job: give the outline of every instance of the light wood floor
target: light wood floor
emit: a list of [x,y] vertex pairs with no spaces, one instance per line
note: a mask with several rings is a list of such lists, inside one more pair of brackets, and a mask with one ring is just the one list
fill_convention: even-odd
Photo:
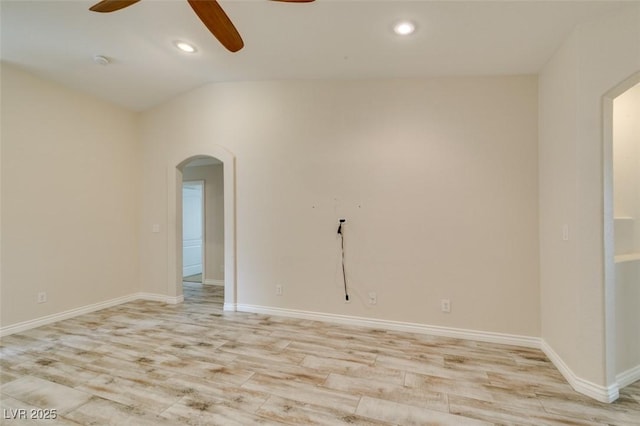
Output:
[[640,381],[622,391],[619,401],[607,406],[575,393],[545,356],[537,350],[413,334],[325,324],[318,322],[222,311],[221,287],[185,284],[185,304],[169,305],[146,301],[133,302],[3,338],[0,346],[2,425],[32,424],[5,418],[18,409],[40,408],[57,410],[58,418],[46,424],[147,425],[356,424],[382,425],[471,424],[589,425],[593,424],[640,425]]
[[191,275],[189,276],[183,277],[183,281],[185,282],[192,283],[202,283],[202,274],[200,273],[198,274]]

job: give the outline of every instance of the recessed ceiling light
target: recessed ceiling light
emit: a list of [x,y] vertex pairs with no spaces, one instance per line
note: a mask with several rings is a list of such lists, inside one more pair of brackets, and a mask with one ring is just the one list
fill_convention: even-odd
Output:
[[174,43],[177,48],[184,52],[189,53],[194,53],[197,51],[196,47],[186,42],[180,41],[175,41]]
[[399,35],[408,35],[412,34],[415,30],[415,26],[412,22],[408,21],[402,21],[397,23],[394,27],[394,32]]

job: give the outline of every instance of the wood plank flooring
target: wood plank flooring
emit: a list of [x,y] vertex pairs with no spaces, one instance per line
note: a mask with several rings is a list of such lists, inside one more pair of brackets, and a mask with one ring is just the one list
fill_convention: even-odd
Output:
[[[93,425],[250,425],[254,424],[323,425],[357,424],[362,425],[474,425],[497,424],[522,425],[640,425],[640,382],[623,389],[619,400],[612,404],[602,404],[574,392],[544,354],[538,350],[413,334],[338,325],[253,314],[223,312],[221,287],[185,284],[185,303],[178,306],[140,300],[3,338],[0,345],[1,423],[8,425],[28,424]],[[10,419],[13,414],[33,408],[56,409],[57,419],[45,421]]]

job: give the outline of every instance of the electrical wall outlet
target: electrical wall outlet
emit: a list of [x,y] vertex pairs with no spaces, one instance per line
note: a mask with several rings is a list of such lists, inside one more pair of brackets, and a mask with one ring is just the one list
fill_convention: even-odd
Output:
[[43,303],[47,302],[47,293],[45,292],[39,292],[37,295],[37,303]]
[[441,311],[447,313],[449,313],[451,310],[451,303],[449,299],[442,299],[441,302]]
[[377,304],[377,294],[374,292],[369,292],[369,303],[370,305],[374,305]]
[[276,285],[276,295],[281,296],[283,293],[283,289],[282,285]]

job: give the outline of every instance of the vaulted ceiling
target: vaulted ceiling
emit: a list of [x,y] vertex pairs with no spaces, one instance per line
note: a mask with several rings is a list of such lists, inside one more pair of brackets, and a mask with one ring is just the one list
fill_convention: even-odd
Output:
[[[224,49],[199,20],[186,0],[144,0],[120,11],[104,14],[89,12],[89,7],[97,1],[13,1],[1,0],[1,59],[35,74],[134,110],[144,110],[186,91],[211,82],[258,80],[400,78],[440,75],[492,75],[537,73],[578,23],[598,18],[625,6],[625,1],[432,1],[318,0],[313,3],[291,4],[259,0],[224,0],[220,3],[244,39],[245,47],[235,54]],[[412,20],[418,28],[412,36],[397,36],[392,30],[395,23],[402,19]],[[197,53],[185,54],[174,47],[177,40],[188,41],[197,47]],[[102,66],[93,61],[96,55],[103,55],[110,63]]]

